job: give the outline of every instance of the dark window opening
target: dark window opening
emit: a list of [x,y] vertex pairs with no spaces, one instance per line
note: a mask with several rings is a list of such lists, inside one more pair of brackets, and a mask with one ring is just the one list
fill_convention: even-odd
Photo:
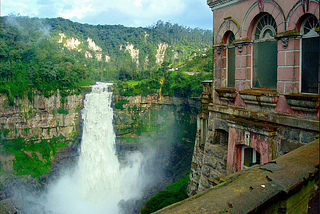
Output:
[[247,146],[243,146],[242,151],[242,156],[243,160],[242,165],[242,169],[244,169],[250,167],[254,165],[262,163],[261,162],[261,158],[259,152],[252,148]]
[[207,133],[207,119],[203,119],[205,118],[201,119],[201,136],[200,143],[201,141],[201,146],[204,146],[206,141]]
[[220,129],[216,129],[215,134],[216,143],[219,144],[226,146],[228,146],[228,135],[229,135],[227,131]]
[[232,46],[232,42],[235,40],[235,36],[231,31],[228,37],[228,46],[229,44],[228,51],[228,87],[235,87],[235,48],[236,47]]
[[256,25],[255,30],[254,36],[255,42],[253,46],[253,84],[252,82],[253,87],[262,88],[270,88],[274,89],[277,88],[277,55],[278,45],[277,41],[273,37],[277,32],[277,25],[274,19],[269,13],[260,18]]
[[253,47],[254,48],[253,55],[253,87],[262,88],[273,88],[273,89],[277,88],[277,41],[267,41],[263,42],[259,42],[254,44]]
[[304,22],[302,31],[304,35],[302,41],[302,70],[301,79],[302,77],[301,84],[301,92],[308,93],[318,93],[319,81],[319,41],[320,39],[318,33],[316,32],[316,28],[319,28],[319,22],[316,17],[311,16]]
[[228,87],[235,87],[235,47],[230,47],[232,48],[228,48]]
[[318,93],[318,89],[319,69],[319,37],[316,37],[312,38],[306,38],[302,39],[302,88],[302,92],[309,93]]
[[249,167],[251,166],[253,157],[253,149],[251,148],[244,148],[244,161],[243,165]]

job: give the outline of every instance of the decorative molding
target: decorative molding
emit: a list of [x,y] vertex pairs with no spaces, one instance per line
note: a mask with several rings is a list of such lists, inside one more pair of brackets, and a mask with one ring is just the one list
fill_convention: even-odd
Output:
[[289,37],[282,37],[281,40],[283,48],[286,49],[288,47]]
[[266,12],[270,14],[273,18],[280,16],[281,18],[282,19],[277,18],[276,21],[278,20],[277,25],[277,31],[280,32],[285,31],[285,24],[284,26],[285,20],[285,16],[282,9],[280,7],[275,1],[271,0],[257,0],[259,1],[255,1],[247,11],[245,14],[241,24],[240,32],[241,32],[240,36],[244,37],[247,36],[251,36],[251,34],[249,34],[250,30],[253,26],[252,25],[253,21],[252,23],[253,18],[261,12],[260,10],[263,9],[263,12]]
[[242,53],[243,49],[243,46],[246,46],[252,43],[253,42],[248,39],[244,39],[242,40],[236,40],[232,43],[237,47],[238,47],[239,52]]
[[[292,8],[288,14],[286,21],[286,29],[290,31],[295,29],[296,25],[303,14],[300,14],[301,12],[300,10],[302,9],[303,12],[306,13],[308,13],[304,11],[308,11],[308,12],[309,13],[312,14],[319,19],[319,8],[320,10],[319,0],[299,0],[296,5]],[[309,11],[309,10],[311,6],[312,5],[316,7],[316,8]],[[289,30],[289,23],[293,23],[295,25],[291,25],[291,27]],[[293,15],[295,14],[299,14],[300,15]],[[301,7],[301,9],[299,8]]]
[[310,0],[300,0],[303,8],[303,12],[306,13],[309,11]]
[[217,47],[216,51],[217,49],[217,54],[220,55],[221,55],[221,53],[222,47]]
[[259,10],[260,12],[264,12],[264,1],[262,0],[258,0],[258,4]]
[[243,49],[243,44],[238,44],[237,46],[240,53],[242,53]]
[[223,39],[226,32],[228,31],[232,31],[235,37],[235,38],[239,39],[240,38],[239,33],[240,33],[240,29],[239,26],[235,20],[230,17],[226,17],[223,22],[220,26],[217,32],[216,37],[216,41],[219,43],[224,43]]
[[222,43],[215,45],[212,46],[214,50],[216,50],[218,55],[221,55],[221,50],[226,47],[226,44],[220,44]]
[[227,20],[226,22],[226,26],[227,30],[230,30],[230,20]]
[[289,40],[292,39],[299,37],[301,37],[297,31],[289,31],[287,32],[282,33],[278,34],[275,34],[274,37],[276,40],[281,40],[283,48],[286,49],[288,46]]

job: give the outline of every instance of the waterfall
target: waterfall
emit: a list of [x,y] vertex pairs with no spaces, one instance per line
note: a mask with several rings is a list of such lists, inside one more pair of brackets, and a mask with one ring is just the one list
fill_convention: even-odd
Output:
[[93,91],[85,96],[84,104],[84,108],[82,112],[83,126],[83,131],[81,145],[81,150],[78,164],[76,168],[73,172],[68,173],[57,181],[49,190],[46,196],[47,200],[44,205],[47,213],[57,213],[66,214],[81,213],[85,214],[90,213],[101,213],[116,214],[120,212],[118,205],[120,201],[124,201],[135,198],[139,198],[141,193],[141,168],[142,156],[140,152],[132,153],[125,162],[130,163],[122,167],[116,155],[115,142],[116,137],[113,122],[112,92],[109,88],[110,84],[106,83],[99,83],[91,87]]
[[113,109],[111,105],[112,103],[112,92],[108,90],[109,84],[103,83],[99,83],[92,87],[92,92],[86,95],[84,103],[84,108],[82,113],[82,117],[84,122],[83,127],[83,131],[81,147],[81,152],[79,162],[79,187],[80,193],[84,200],[98,205],[106,201],[115,200],[116,202],[120,200],[119,196],[121,196],[121,184],[119,183],[120,173],[120,165],[116,155],[115,144],[115,134],[113,126]]

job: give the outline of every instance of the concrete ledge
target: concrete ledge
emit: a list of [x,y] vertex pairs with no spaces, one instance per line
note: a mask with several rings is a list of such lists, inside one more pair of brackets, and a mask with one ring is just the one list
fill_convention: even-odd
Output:
[[307,213],[309,197],[309,194],[314,186],[315,182],[319,181],[319,139],[316,140],[272,161],[262,166],[257,165],[222,178],[218,179],[218,185],[183,201],[172,205],[156,212],[157,214],[162,213],[235,213]]
[[278,113],[271,113],[255,111],[247,110],[243,108],[239,107],[229,106],[225,106],[211,103],[208,106],[209,111],[217,112],[219,113],[231,115],[231,117],[240,117],[255,120],[265,121],[271,123],[287,126],[300,128],[302,129],[315,131],[319,131],[319,122],[318,120],[314,120],[299,118],[294,116]]

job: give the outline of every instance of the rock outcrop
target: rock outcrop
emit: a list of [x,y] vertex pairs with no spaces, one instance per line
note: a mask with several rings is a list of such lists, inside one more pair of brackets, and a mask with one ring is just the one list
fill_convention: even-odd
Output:
[[127,43],[126,48],[125,52],[126,51],[128,51],[131,57],[133,62],[137,64],[139,64],[139,56],[140,50],[138,49],[134,49],[134,45],[129,43]]
[[169,45],[165,43],[159,43],[158,46],[156,57],[156,62],[159,66],[160,65],[163,63],[165,54],[166,53],[166,49],[167,49]]

